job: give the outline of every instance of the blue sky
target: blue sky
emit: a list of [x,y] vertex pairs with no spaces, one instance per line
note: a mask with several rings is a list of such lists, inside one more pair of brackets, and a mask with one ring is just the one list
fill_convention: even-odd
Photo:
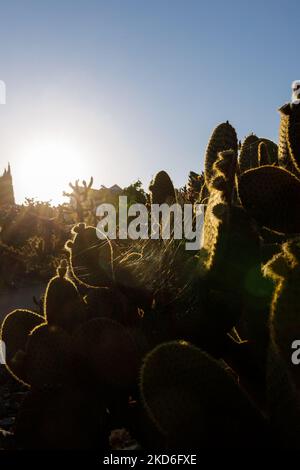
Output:
[[277,140],[279,116],[276,108],[290,99],[290,87],[292,80],[300,78],[299,45],[300,3],[295,1],[262,1],[125,0],[0,1],[0,77],[7,85],[7,105],[0,105],[0,171],[10,159],[14,176],[17,199],[22,200],[25,195],[56,200],[71,179],[95,177],[95,186],[117,184],[124,186],[140,177],[146,187],[154,174],[161,169],[168,171],[177,186],[185,184],[189,170],[200,171],[203,167],[204,151],[212,129],[227,118],[236,128],[240,139],[252,131],[258,135]]

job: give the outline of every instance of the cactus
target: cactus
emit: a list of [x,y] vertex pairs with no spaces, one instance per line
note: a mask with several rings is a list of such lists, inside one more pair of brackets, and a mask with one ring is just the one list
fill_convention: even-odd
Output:
[[165,171],[159,171],[151,182],[149,187],[151,203],[154,204],[172,203],[176,201],[176,196],[174,187],[172,181],[169,176]]
[[[238,214],[245,219],[245,215],[241,209],[232,205],[234,191],[236,164],[236,156],[233,151],[228,151],[219,153],[219,157],[214,166],[214,176],[211,180],[210,189],[210,196],[205,217],[203,244],[203,249],[207,252],[208,256],[206,267],[210,270],[215,264],[216,270],[219,262],[215,255],[218,253],[221,257],[221,264],[224,258],[227,241],[230,230],[231,217],[230,213],[235,214],[235,218],[239,217]],[[238,220],[236,224],[236,230],[239,230]]]
[[239,157],[239,168],[241,173],[253,167],[257,166],[257,164],[255,164],[256,154],[257,143],[259,142],[259,138],[255,135],[253,134],[249,134],[244,140],[241,146]]
[[270,328],[271,338],[268,367],[268,392],[269,410],[274,428],[280,435],[285,447],[299,448],[300,416],[300,406],[299,397],[300,381],[299,366],[292,363],[292,345],[295,339],[299,339],[300,331],[299,315],[300,311],[299,293],[300,271],[300,238],[294,238],[283,244],[282,251],[274,256],[264,267],[265,275],[271,278],[276,285],[271,306]]
[[92,200],[89,201],[89,208],[84,207],[84,203],[88,201],[89,192],[93,184],[93,177],[91,177],[88,185],[85,180],[82,181],[83,187],[79,187],[79,180],[76,180],[75,184],[69,183],[69,185],[73,192],[71,193],[64,192],[63,195],[70,198],[74,200],[76,204],[75,210],[77,215],[77,222],[84,222],[86,217],[91,215],[91,213],[94,209]]
[[261,141],[259,144],[258,149],[258,166],[262,166],[270,164],[270,157],[269,157],[267,145],[266,146],[265,142]]
[[136,345],[127,330],[120,324],[112,320],[105,318],[95,318],[82,325],[74,334],[74,342],[76,350],[84,359],[95,380],[105,385],[121,388],[126,388],[132,386],[137,376],[138,368],[140,359]]
[[237,152],[238,145],[236,132],[234,128],[226,121],[215,128],[210,138],[208,145],[206,149],[205,160],[205,181],[208,188],[212,177],[214,173],[213,166],[216,161],[218,157],[219,152],[227,150],[233,150],[236,154]]
[[283,168],[288,170],[298,176],[300,169],[300,161],[298,137],[300,124],[300,108],[298,105],[286,104],[279,109],[280,115],[279,145],[278,156],[279,165]]
[[95,227],[79,224],[72,228],[73,239],[66,242],[66,247],[70,254],[71,269],[74,276],[80,283],[88,287],[108,287],[113,285],[113,253],[112,246],[109,240],[100,240],[97,236],[97,231]]
[[300,379],[299,368],[291,362],[291,358],[293,341],[300,338],[300,301],[298,289],[300,278],[300,237],[289,241],[283,244],[281,253],[276,255],[265,265],[264,270],[267,275],[274,279],[276,286],[271,307],[271,318],[270,322],[271,336],[273,343],[286,362],[289,368],[296,386],[300,389]]
[[207,187],[205,182],[204,182],[201,188],[199,196],[199,200],[197,202],[201,204],[207,204],[209,197],[209,191]]
[[191,203],[195,203],[199,198],[202,187],[204,183],[204,177],[203,173],[200,175],[192,171],[189,174],[187,187],[188,199]]
[[[277,157],[278,149],[276,144],[270,140],[263,138],[258,138],[255,134],[251,134],[246,137],[241,147],[239,158],[239,165],[240,173],[244,173],[246,171],[250,169],[255,168],[264,164],[277,164]],[[260,155],[263,151],[263,156]]]
[[233,202],[235,186],[235,178],[237,166],[237,154],[232,150],[229,150],[220,152],[216,161],[213,167],[213,175],[211,181],[210,188],[212,187],[216,189],[221,191],[223,197],[226,203],[230,204]]
[[68,268],[68,264],[66,260],[62,260],[57,270],[57,275],[50,280],[46,289],[44,300],[44,315],[49,325],[58,326],[69,332],[71,332],[79,326],[85,319],[85,315],[84,304],[74,283],[69,279],[66,276]]
[[291,106],[291,113],[288,120],[287,131],[287,139],[289,154],[292,161],[297,171],[298,176],[299,175],[300,169],[300,105]]
[[259,224],[275,231],[287,233],[295,233],[300,232],[300,221],[298,215],[298,210],[300,202],[300,180],[291,173],[281,168],[267,165],[262,167],[249,170],[241,175],[239,179],[238,188],[239,197],[244,208]]
[[79,367],[77,363],[77,359],[71,338],[69,334],[61,328],[44,323],[34,328],[28,337],[25,360],[24,374],[25,382],[34,388],[41,388],[48,385],[57,385],[73,383],[77,380],[80,380]]
[[141,318],[137,307],[129,301],[128,297],[121,292],[117,287],[112,288],[97,288],[91,289],[85,297],[85,301],[87,305],[88,313],[88,318],[90,319],[98,317],[105,317],[116,321],[126,326],[132,326],[138,324]]
[[27,309],[17,309],[6,315],[3,321],[0,333],[0,338],[6,346],[6,367],[13,377],[19,380],[19,375],[22,374],[23,368],[23,362],[28,336],[31,331],[37,326],[41,324],[45,321],[44,317]]
[[258,232],[250,217],[243,209],[232,202],[234,191],[234,187],[236,163],[236,157],[232,159],[234,152],[220,152],[220,158],[214,165],[215,176],[211,179],[210,196],[204,222],[204,232],[202,249],[200,253],[200,263],[204,268],[202,275],[207,285],[203,303],[204,312],[206,312],[207,320],[206,330],[210,331],[209,324],[215,324],[215,336],[217,330],[227,332],[236,324],[248,299],[253,297],[253,291],[249,291],[253,282],[253,273],[255,273],[255,283],[261,284],[261,279],[259,275],[260,255],[260,241]]
[[300,416],[299,397],[299,393],[292,381],[285,361],[278,351],[273,342],[270,342],[266,370],[266,380],[267,410],[270,422],[273,432],[277,437],[278,446],[283,449],[299,450]]
[[245,447],[255,446],[255,441],[263,427],[263,421],[260,415],[241,389],[220,363],[199,349],[185,342],[181,341],[162,344],[149,353],[146,357],[141,371],[140,388],[144,404],[151,418],[161,432],[165,435],[169,446],[186,446],[217,447],[238,446],[240,442]]

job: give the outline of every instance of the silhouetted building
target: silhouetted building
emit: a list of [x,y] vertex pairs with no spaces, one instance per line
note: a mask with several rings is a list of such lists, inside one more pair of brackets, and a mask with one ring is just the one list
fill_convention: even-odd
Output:
[[[118,203],[118,198],[123,192],[122,188],[116,184],[108,188],[103,185],[101,185],[100,189],[89,188],[87,196],[83,202],[83,206],[90,207],[95,207],[95,208],[99,205],[103,203],[107,203],[116,204]],[[76,207],[76,199],[72,195],[70,198],[70,204],[72,207]],[[78,186],[80,190],[84,191],[83,186]]]
[[0,206],[7,205],[11,205],[15,204],[13,186],[11,171],[10,165],[8,163],[8,168],[4,170],[4,172],[2,176],[0,176]]

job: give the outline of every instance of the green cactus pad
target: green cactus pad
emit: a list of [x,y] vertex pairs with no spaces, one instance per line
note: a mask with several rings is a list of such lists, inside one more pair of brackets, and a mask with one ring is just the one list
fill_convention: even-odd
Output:
[[240,176],[238,186],[238,191],[241,202],[246,211],[261,225],[273,230],[286,233],[295,233],[300,232],[300,220],[298,216],[298,212],[300,203],[300,180],[296,178],[293,174],[281,168],[267,165],[262,167],[249,170]]
[[44,317],[29,310],[23,309],[16,309],[7,315],[3,321],[0,333],[0,339],[4,342],[6,349],[6,366],[10,373],[18,380],[20,380],[19,375],[22,374],[23,366],[23,358],[22,356],[25,352],[29,333],[37,326],[41,324],[45,321]]
[[120,324],[112,320],[105,318],[97,318],[87,322],[78,329],[74,334],[74,341],[77,352],[85,359],[87,364],[97,381],[101,383],[122,388],[126,388],[133,384],[136,378],[140,359],[135,343],[124,327]]
[[33,388],[41,388],[47,385],[57,385],[66,384],[80,379],[77,377],[78,371],[76,368],[76,359],[71,336],[62,329],[58,327],[49,325],[45,323],[35,328],[29,336],[26,351],[25,366],[25,381],[30,384]]
[[74,283],[66,277],[67,269],[68,266],[66,260],[63,260],[57,270],[57,275],[50,280],[46,289],[44,300],[44,315],[49,325],[58,326],[69,332],[71,332],[84,322],[86,317],[84,304]]
[[[209,447],[238,446],[242,441],[246,447],[255,446],[255,436],[251,433],[261,431],[262,419],[242,390],[220,363],[199,349],[183,341],[161,344],[146,356],[141,372],[140,388],[144,404],[150,416],[167,439],[170,445],[197,445],[202,448]],[[251,435],[254,440],[247,441]]]
[[73,239],[66,242],[66,247],[70,253],[71,267],[74,277],[81,283],[89,287],[110,287],[113,283],[113,253],[112,246],[109,240],[102,240],[97,237],[97,228],[83,224],[78,224],[72,229]]
[[88,310],[88,318],[90,319],[98,317],[105,317],[116,321],[126,326],[134,325],[138,323],[140,319],[138,308],[128,300],[128,299],[118,288],[114,287],[115,288],[95,288],[90,290],[85,298]]

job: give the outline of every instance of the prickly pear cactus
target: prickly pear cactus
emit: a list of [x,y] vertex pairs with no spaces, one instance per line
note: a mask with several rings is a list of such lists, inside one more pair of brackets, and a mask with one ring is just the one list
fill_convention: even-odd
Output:
[[120,388],[126,388],[132,386],[137,376],[139,363],[140,359],[136,344],[124,326],[112,320],[105,318],[97,318],[87,322],[78,329],[74,334],[74,342],[76,350],[84,359],[88,368],[97,382],[111,386],[116,386]]
[[130,326],[137,325],[140,320],[140,315],[137,307],[132,303],[129,300],[117,287],[112,288],[95,288],[90,290],[86,296],[85,300],[87,307],[89,319],[100,317],[105,317],[116,321],[126,326]]
[[219,152],[227,150],[233,150],[233,152],[237,153],[238,145],[237,137],[235,129],[232,127],[228,121],[226,121],[215,128],[211,136],[206,150],[205,159],[205,181],[208,188],[212,178],[214,174],[213,166],[216,161],[218,157]]
[[164,171],[159,171],[156,175],[153,180],[150,184],[149,188],[150,192],[151,203],[154,204],[172,203],[176,201],[176,196],[174,187],[171,179],[168,174]]
[[141,371],[140,388],[144,404],[151,418],[165,437],[170,447],[185,446],[198,446],[202,448],[218,446],[234,446],[241,442],[247,447],[255,446],[255,442],[263,427],[263,421],[259,413],[254,407],[242,390],[220,363],[199,349],[185,342],[181,341],[162,344],[148,354]]
[[28,339],[24,364],[24,382],[28,383],[31,387],[39,389],[45,386],[53,386],[62,385],[75,382],[80,380],[79,368],[76,359],[77,359],[71,337],[66,331],[59,327],[49,325],[46,323],[38,326],[29,334]]
[[300,199],[300,180],[291,173],[281,168],[268,165],[247,171],[240,176],[238,186],[239,197],[244,208],[259,224],[275,231],[287,233],[295,233],[300,232],[300,221],[298,214]]
[[68,264],[66,260],[62,260],[57,270],[57,275],[50,280],[45,293],[44,302],[44,315],[49,325],[60,327],[69,332],[71,332],[85,321],[85,306],[74,283],[65,276],[67,276]]
[[66,247],[70,254],[71,269],[74,276],[80,283],[88,287],[107,287],[113,285],[113,252],[111,244],[109,240],[100,240],[97,235],[97,230],[95,227],[87,226],[83,223],[77,225],[72,229],[73,239],[66,242]]
[[6,315],[2,323],[0,334],[0,339],[4,342],[6,350],[6,366],[8,370],[18,381],[20,376],[23,372],[23,368],[24,358],[28,336],[33,329],[44,322],[45,318],[42,316],[29,310],[23,309],[17,309]]

